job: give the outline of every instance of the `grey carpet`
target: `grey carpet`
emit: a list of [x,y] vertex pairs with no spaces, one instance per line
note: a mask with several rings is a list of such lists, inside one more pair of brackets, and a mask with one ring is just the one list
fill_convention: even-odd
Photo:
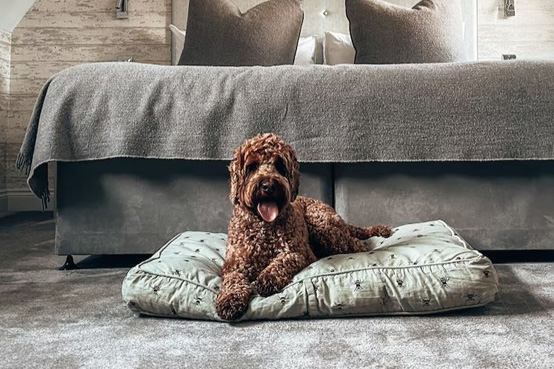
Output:
[[492,368],[552,368],[554,364],[554,263],[497,264],[502,289],[496,302],[478,309],[432,316],[359,318],[319,320],[297,320],[266,322],[252,322],[233,325],[222,323],[138,317],[129,311],[123,303],[120,294],[121,281],[134,260],[126,258],[86,258],[80,262],[89,268],[72,271],[57,271],[65,258],[53,255],[54,222],[45,215],[33,213],[0,219],[0,368],[50,367],[121,368],[165,367],[210,368],[290,368],[301,367],[320,368],[331,367],[348,368],[377,366],[381,367]]

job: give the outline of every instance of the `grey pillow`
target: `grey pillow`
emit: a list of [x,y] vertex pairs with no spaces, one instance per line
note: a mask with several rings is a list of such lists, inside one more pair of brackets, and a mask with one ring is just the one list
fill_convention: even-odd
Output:
[[271,0],[257,5],[243,14],[236,5],[229,0],[190,0],[184,49],[178,65],[252,66],[257,65],[267,66],[272,65],[293,64],[303,21],[303,12],[300,0]]
[[431,63],[436,62],[454,62],[467,60],[464,48],[461,6],[461,0],[422,0],[411,9],[391,4],[381,0],[346,0],[346,11],[350,24],[351,37],[356,51],[355,64]]

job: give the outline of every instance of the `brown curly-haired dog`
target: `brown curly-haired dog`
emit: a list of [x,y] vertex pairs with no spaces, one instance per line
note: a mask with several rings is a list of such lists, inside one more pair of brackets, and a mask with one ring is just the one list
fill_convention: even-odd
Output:
[[251,282],[255,281],[258,293],[263,296],[272,295],[290,283],[295,274],[319,258],[333,254],[361,252],[366,250],[361,240],[374,236],[388,237],[391,232],[389,227],[380,225],[366,228],[355,227],[344,222],[331,207],[317,200],[297,195],[299,187],[299,163],[293,149],[275,134],[263,134],[249,139],[236,151],[229,167],[230,175],[230,199],[234,205],[233,213],[228,232],[227,250],[222,270],[222,286],[216,302],[218,316],[226,320],[233,320],[241,317],[247,310],[251,294]]

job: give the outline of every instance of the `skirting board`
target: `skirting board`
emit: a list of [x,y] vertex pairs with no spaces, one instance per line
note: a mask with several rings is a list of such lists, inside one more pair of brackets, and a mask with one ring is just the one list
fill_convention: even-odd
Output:
[[[40,211],[42,210],[40,199],[35,196],[30,190],[23,189],[19,190],[8,190],[0,191],[0,213],[9,212]],[[48,207],[50,209],[55,209],[55,197],[52,191],[50,196],[51,200]]]

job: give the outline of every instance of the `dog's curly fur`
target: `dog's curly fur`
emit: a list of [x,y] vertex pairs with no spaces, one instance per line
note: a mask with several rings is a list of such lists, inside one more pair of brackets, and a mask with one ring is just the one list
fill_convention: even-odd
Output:
[[[365,251],[365,246],[359,241],[374,236],[389,237],[391,232],[389,227],[380,225],[366,228],[355,227],[344,222],[331,207],[317,200],[306,197],[298,196],[299,182],[299,164],[294,150],[279,137],[273,134],[262,134],[249,139],[237,149],[229,166],[230,178],[230,199],[234,206],[233,213],[228,232],[227,252],[222,270],[222,286],[216,302],[218,316],[226,320],[239,319],[247,310],[251,294],[251,283],[255,281],[258,293],[263,296],[272,295],[290,283],[295,274],[319,258],[329,255]],[[257,207],[262,201],[271,201],[279,207],[278,216],[272,221],[264,220]]]

